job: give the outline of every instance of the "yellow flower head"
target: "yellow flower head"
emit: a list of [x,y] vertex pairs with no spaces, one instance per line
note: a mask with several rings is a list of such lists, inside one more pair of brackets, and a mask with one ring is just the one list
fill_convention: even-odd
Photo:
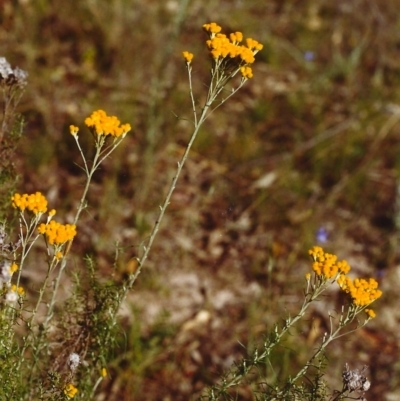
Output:
[[245,40],[246,45],[239,44],[243,41],[243,34],[240,32],[236,32],[232,33],[228,36],[222,33],[221,32],[221,27],[214,23],[209,23],[202,26],[209,35],[210,39],[206,41],[207,46],[213,59],[217,62],[227,59],[235,59],[235,67],[241,68],[242,76],[247,79],[253,76],[251,69],[243,69],[240,67],[245,67],[250,64],[254,63],[255,59],[254,55],[263,48],[263,45],[251,38]]
[[365,309],[365,313],[366,313],[369,319],[375,318],[376,316],[376,314],[374,310],[370,309]]
[[42,223],[38,228],[40,234],[46,235],[48,243],[51,245],[60,245],[64,243],[73,239],[76,235],[76,226],[68,224],[64,225],[52,220],[47,224]]
[[242,76],[245,79],[249,79],[253,77],[253,73],[251,67],[245,66],[241,66],[240,69]]
[[18,269],[18,265],[15,263],[13,263],[10,267],[10,272],[13,273],[17,271]]
[[130,124],[126,124],[120,125],[120,122],[118,118],[114,116],[109,116],[102,110],[97,110],[92,113],[91,116],[85,119],[85,123],[95,134],[99,135],[119,137],[124,135],[131,130]]
[[232,43],[237,44],[241,42],[242,42],[243,38],[243,34],[240,32],[234,32],[236,33],[231,33],[229,36]]
[[24,194],[22,195],[17,193],[13,195],[11,199],[13,207],[19,209],[22,213],[26,209],[33,212],[35,215],[41,213],[45,213],[47,210],[47,203],[48,203],[46,199],[39,191],[34,194]]
[[17,293],[21,296],[22,296],[26,293],[25,292],[22,286],[17,287],[16,285],[12,285],[11,289],[12,291]]
[[348,273],[350,271],[350,267],[345,260],[341,261],[337,261],[337,256],[332,254],[326,253],[324,251],[321,247],[315,246],[309,250],[309,253],[312,257],[314,261],[312,268],[317,275],[325,278],[326,279],[338,278],[341,276]]
[[222,29],[221,27],[214,22],[212,22],[203,25],[203,29],[207,32],[208,32],[211,38],[215,36],[215,34],[219,33]]
[[190,64],[194,57],[195,56],[191,53],[187,51],[185,51],[182,53],[185,60],[187,64]]
[[[325,279],[335,279],[342,290],[350,296],[352,304],[358,307],[363,307],[367,306],[383,295],[382,291],[378,289],[378,283],[374,278],[364,279],[357,278],[353,280],[346,275],[350,270],[350,266],[345,260],[341,261],[337,261],[337,256],[327,253],[325,253],[321,247],[315,246],[308,251],[314,261],[312,268],[317,275]],[[375,314],[371,309],[368,313],[366,309],[366,312],[370,318],[375,317]]]
[[257,41],[251,38],[247,38],[246,41],[247,47],[252,50],[256,52],[262,50],[263,46],[262,44],[261,44]]
[[68,383],[64,388],[64,394],[69,398],[74,398],[77,393],[78,393],[78,389],[71,383]]
[[79,128],[73,125],[70,125],[70,131],[71,135],[76,136],[79,130]]
[[342,276],[344,277],[339,277],[337,281],[342,290],[349,294],[351,298],[354,305],[362,307],[370,304],[382,296],[382,291],[378,289],[378,284],[376,280],[372,278],[366,279],[361,279],[357,278],[353,280],[346,276]]
[[63,257],[63,253],[59,251],[54,254],[56,255],[54,255],[57,260],[59,260]]

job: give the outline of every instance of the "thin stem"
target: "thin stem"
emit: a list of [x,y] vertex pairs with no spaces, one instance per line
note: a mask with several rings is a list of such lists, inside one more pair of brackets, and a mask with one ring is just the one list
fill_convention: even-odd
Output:
[[[76,225],[83,210],[86,206],[86,198],[90,185],[93,174],[101,163],[115,148],[115,145],[112,148],[104,157],[100,159],[102,153],[101,151],[105,141],[102,136],[99,141],[96,145],[96,152],[90,171],[85,158],[78,141],[76,137],[76,139],[78,146],[85,164],[85,169],[87,177],[86,182],[73,223]],[[60,269],[55,281],[54,288],[51,300],[50,300],[47,314],[47,318],[45,322],[46,327],[51,318],[53,311],[58,291],[61,281],[62,276],[66,266],[67,260],[66,256],[67,256],[72,246],[73,240],[70,240],[65,246],[65,251],[63,257],[61,261]]]
[[[19,286],[22,273],[23,266],[26,258],[34,244],[40,235],[38,234],[32,239],[37,227],[40,220],[41,215],[36,215],[34,219],[28,224],[22,211],[19,218],[20,223],[20,237],[22,249],[20,258],[19,262],[17,282],[16,283],[17,287]],[[24,235],[24,231],[23,226],[25,226],[26,230],[26,235]]]
[[197,121],[197,117],[196,106],[193,92],[192,79],[192,75],[191,77],[192,68],[190,64],[187,69],[188,71],[189,90],[189,92],[192,104],[192,108],[194,117],[194,122],[195,128],[198,124]]
[[208,102],[203,109],[202,113],[192,135],[190,140],[182,157],[180,162],[178,162],[178,166],[170,187],[162,206],[160,206],[160,212],[157,219],[152,231],[150,235],[149,242],[145,248],[143,256],[139,259],[139,266],[136,272],[129,279],[127,289],[131,288],[144,265],[146,261],[155,239],[159,230],[160,225],[167,208],[169,206],[171,197],[176,187],[176,185],[191,148],[196,138],[200,128],[206,118],[210,105]]
[[[209,89],[207,94],[206,101],[199,119],[197,120],[196,106],[194,101],[191,78],[191,66],[188,64],[189,83],[192,106],[194,117],[194,130],[183,155],[178,165],[176,172],[163,204],[160,207],[160,212],[151,232],[147,246],[144,247],[144,252],[141,258],[138,259],[139,265],[135,273],[130,276],[122,300],[126,296],[126,292],[131,288],[139,275],[147,259],[167,208],[169,205],[171,197],[175,189],[184,165],[201,126],[208,117],[213,112],[240,89],[246,80],[242,79],[239,87],[232,91],[228,97],[224,99],[215,107],[211,109],[212,105],[226,84],[232,77],[236,75],[239,69],[233,72],[228,75],[220,74],[220,66],[216,65],[212,71],[212,75]],[[214,81],[216,81],[215,88],[214,85]]]
[[[272,337],[266,343],[263,352],[255,351],[250,359],[244,359],[229,373],[228,373],[219,386],[214,386],[209,389],[209,394],[212,400],[216,400],[230,388],[237,385],[242,381],[243,377],[247,375],[253,367],[261,363],[265,363],[273,348],[280,342],[282,337],[288,332],[290,328],[302,318],[311,304],[323,293],[331,282],[332,281],[318,280],[316,284],[311,287],[312,291],[306,293],[303,303],[297,315],[293,318],[287,318],[283,326],[279,332],[277,327],[276,327]],[[314,355],[312,359],[308,362],[310,364],[318,355]]]

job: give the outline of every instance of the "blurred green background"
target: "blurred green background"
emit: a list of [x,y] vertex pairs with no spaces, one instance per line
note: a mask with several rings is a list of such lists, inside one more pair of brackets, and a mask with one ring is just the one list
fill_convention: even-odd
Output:
[[[67,126],[79,125],[82,144],[90,153],[91,137],[83,126],[83,119],[100,107],[134,127],[117,153],[107,160],[96,176],[89,197],[90,205],[79,225],[71,264],[84,266],[82,256],[93,255],[104,278],[110,274],[117,241],[121,251],[118,262],[121,280],[129,271],[131,259],[141,253],[191,131],[191,110],[186,69],[180,52],[192,50],[195,98],[201,106],[206,94],[210,66],[202,24],[213,21],[222,26],[225,33],[240,31],[264,44],[254,66],[254,76],[237,95],[210,116],[196,142],[157,239],[148,264],[121,313],[124,338],[97,399],[110,400],[193,400],[236,360],[263,339],[261,335],[289,312],[295,312],[301,304],[304,275],[310,264],[306,251],[320,239],[315,237],[319,229],[327,233],[326,249],[348,260],[356,275],[377,277],[385,293],[374,307],[379,316],[365,328],[329,347],[326,379],[334,389],[341,387],[341,373],[346,362],[354,369],[368,364],[371,383],[368,399],[395,400],[400,399],[398,338],[400,191],[399,173],[400,97],[400,1],[247,0],[215,1],[89,0],[85,1],[3,0],[0,4],[0,55],[29,73],[29,83],[19,108],[27,122],[16,162],[20,175],[19,192],[42,191],[66,222],[73,214],[82,190],[83,177],[79,168],[80,157]],[[328,310],[335,311],[342,301],[334,291],[290,336],[265,368],[265,378],[282,379],[302,366],[329,327]],[[254,396],[245,384],[238,391],[237,399],[251,400]],[[31,268],[39,268],[41,260],[33,260]]]

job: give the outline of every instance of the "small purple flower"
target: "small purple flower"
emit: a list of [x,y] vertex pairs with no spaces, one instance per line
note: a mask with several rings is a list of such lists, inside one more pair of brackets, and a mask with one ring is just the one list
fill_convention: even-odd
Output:
[[304,60],[307,61],[313,61],[315,58],[315,53],[311,51],[306,51],[304,54]]
[[321,227],[317,230],[316,235],[316,239],[318,243],[326,243],[328,240],[328,234],[327,230],[323,227]]
[[380,269],[376,271],[375,276],[376,276],[378,280],[383,278],[385,276],[386,272],[385,270]]

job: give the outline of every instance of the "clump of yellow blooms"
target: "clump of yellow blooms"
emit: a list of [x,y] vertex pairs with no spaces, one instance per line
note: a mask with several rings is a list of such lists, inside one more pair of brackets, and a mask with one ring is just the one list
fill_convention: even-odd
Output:
[[35,215],[39,213],[45,213],[47,210],[47,205],[48,203],[46,198],[39,191],[34,194],[22,194],[22,195],[18,193],[14,194],[11,198],[13,207],[19,209],[22,213],[26,209],[33,212]]
[[71,383],[68,383],[64,388],[64,394],[69,398],[74,398],[77,393],[78,393],[78,389]]
[[240,66],[240,70],[243,77],[248,79],[253,77],[253,73],[251,67],[246,66],[242,66],[241,68]]
[[[313,270],[317,276],[325,280],[330,279],[336,280],[336,281],[342,290],[349,294],[353,304],[357,307],[364,307],[369,305],[376,300],[382,295],[382,291],[378,289],[378,283],[374,278],[364,279],[355,278],[354,280],[347,276],[347,274],[350,270],[350,266],[345,260],[341,261],[337,261],[337,256],[332,254],[326,253],[321,247],[315,246],[308,251],[314,261],[312,267]],[[369,318],[374,318],[376,315],[372,309],[364,309]],[[310,278],[309,273],[307,273],[306,278],[308,281]]]
[[353,280],[346,276],[342,276],[344,277],[339,277],[337,281],[342,290],[349,294],[352,299],[353,303],[357,306],[366,306],[370,304],[377,299],[382,296],[382,291],[378,290],[378,284],[376,280],[372,278],[366,279],[361,279],[357,278]]
[[[209,34],[209,40],[206,41],[207,46],[214,61],[218,66],[225,62],[231,62],[229,65],[230,68],[238,68],[244,79],[253,78],[252,68],[248,66],[255,62],[255,54],[263,48],[263,45],[251,38],[245,39],[245,44],[241,44],[243,41],[243,34],[240,32],[236,32],[232,33],[228,36],[222,33],[221,34],[222,28],[214,22],[203,24],[203,29]],[[193,54],[186,51],[182,53],[187,64],[190,64],[193,58]],[[224,65],[224,67],[228,67],[228,65]]]
[[314,262],[312,268],[318,276],[323,276],[327,279],[331,279],[343,274],[347,274],[350,270],[350,266],[348,264],[345,260],[341,261],[337,261],[337,256],[332,254],[326,253],[324,251],[321,247],[315,246],[308,252],[313,258]]
[[22,286],[17,287],[14,283],[11,288],[11,292],[12,291],[16,293],[21,296],[22,296],[26,293],[25,292]]
[[68,224],[63,225],[53,220],[52,220],[47,224],[42,223],[38,228],[40,234],[46,235],[48,243],[51,245],[59,245],[71,240],[76,236],[76,226]]
[[[131,130],[130,124],[121,124],[118,118],[114,116],[108,116],[104,110],[98,110],[93,112],[90,116],[85,119],[85,123],[95,134],[100,135],[117,137],[124,136]],[[77,127],[73,126],[70,126],[70,131],[72,135],[76,135],[78,131]]]

